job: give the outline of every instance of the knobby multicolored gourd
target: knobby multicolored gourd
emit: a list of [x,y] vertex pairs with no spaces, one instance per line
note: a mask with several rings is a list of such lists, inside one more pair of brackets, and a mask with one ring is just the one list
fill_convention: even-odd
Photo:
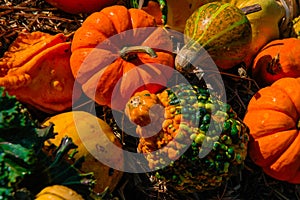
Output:
[[[161,181],[166,183],[167,188],[172,188],[179,192],[196,192],[214,188],[219,186],[229,178],[243,168],[243,164],[247,153],[248,129],[229,105],[220,101],[213,97],[207,89],[184,84],[180,84],[173,87],[166,89],[160,93],[154,94],[147,91],[137,92],[130,100],[127,104],[125,112],[129,119],[137,125],[136,131],[140,138],[138,146],[138,152],[143,153],[148,163],[149,168],[154,171],[152,174],[152,180]],[[158,153],[151,153],[160,151],[159,155]]]
[[[129,9],[123,6],[117,5],[105,8],[99,12],[94,13],[87,18],[79,29],[75,31],[72,46],[71,65],[73,74],[76,79],[81,85],[84,93],[101,105],[105,105],[111,107],[116,101],[113,109],[124,109],[126,102],[133,92],[132,89],[139,90],[147,89],[153,92],[159,91],[168,80],[172,74],[172,68],[174,67],[173,46],[172,42],[169,36],[163,28],[157,27],[154,17],[142,10],[133,8]],[[159,80],[161,84],[152,84],[154,78]],[[111,98],[114,93],[115,98]]]
[[211,3],[207,3],[200,7],[187,19],[184,31],[185,37],[185,44],[177,54],[175,62],[176,68],[180,71],[186,71],[193,61],[196,65],[202,65],[195,60],[202,55],[199,54],[204,48],[220,69],[229,69],[242,62],[246,55],[250,47],[252,40],[252,34],[251,25],[245,13],[240,9],[233,5],[228,3],[213,2]]
[[53,124],[46,126],[41,126],[32,116],[26,107],[22,104],[13,96],[10,96],[1,86],[0,91],[0,174],[1,178],[0,185],[0,199],[29,199],[36,194],[43,188],[55,184],[66,185],[86,197],[91,193],[91,189],[94,184],[93,173],[83,173],[77,168],[69,163],[64,161],[63,157],[67,155],[69,150],[74,149],[75,145],[69,137],[59,142],[59,147],[56,152],[47,152],[44,148],[44,142],[49,139],[54,138],[56,134],[53,130]]
[[296,38],[285,38],[283,39],[274,40],[270,42],[259,51],[253,62],[252,71],[252,76],[257,83],[261,87],[269,86],[270,85],[277,80],[281,78],[288,77],[293,77],[295,78],[300,76],[300,40]]
[[72,97],[75,102],[80,97],[81,93],[80,87],[77,87],[70,67],[71,45],[67,37],[61,33],[55,35],[51,35],[47,33],[40,32],[24,33],[22,32],[11,45],[8,50],[0,60],[0,86],[3,86],[10,95],[15,95],[19,101],[30,105],[42,111],[49,113],[54,113],[66,110],[72,107]]
[[[99,148],[104,150],[102,151],[107,151],[107,155],[103,156],[103,158],[107,158],[117,166],[123,166],[123,155],[118,152],[109,151],[107,145],[107,141],[100,137],[107,137],[111,143],[121,148],[122,146],[118,139],[114,134],[108,124],[102,120],[87,112],[81,111],[71,111],[58,114],[53,116],[44,122],[44,125],[54,124],[54,131],[58,133],[55,138],[47,141],[45,145],[47,146],[54,145],[58,147],[61,140],[66,136],[71,137],[74,143],[77,147],[73,153],[67,159],[73,162],[76,162],[83,158],[82,164],[80,166],[80,170],[84,172],[93,172],[96,182],[95,186],[93,188],[94,193],[103,193],[107,188],[109,193],[113,191],[122,177],[123,172],[112,168],[104,164],[95,157]],[[101,130],[104,135],[99,134]]]
[[261,89],[254,95],[250,101],[243,121],[250,128],[249,155],[253,162],[262,167],[265,173],[276,179],[292,183],[299,184],[300,182],[300,159],[299,155],[300,151],[300,136],[299,132],[300,106],[300,94],[297,90],[300,86],[300,78],[285,77],[276,81],[270,86],[265,87]]

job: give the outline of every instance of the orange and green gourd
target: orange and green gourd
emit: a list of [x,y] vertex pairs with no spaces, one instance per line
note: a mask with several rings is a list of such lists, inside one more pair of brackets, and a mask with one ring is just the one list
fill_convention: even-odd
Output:
[[178,70],[185,69],[190,62],[197,57],[202,56],[198,53],[203,49],[205,49],[220,69],[229,69],[242,62],[246,55],[252,40],[252,35],[251,24],[243,11],[234,5],[227,3],[213,2],[205,4],[194,11],[192,15],[187,19],[184,31],[185,39],[185,43],[176,56],[175,65]]
[[[167,188],[171,188],[181,192],[196,192],[215,188],[219,186],[234,174],[243,168],[243,164],[247,154],[248,129],[237,116],[237,115],[228,104],[214,98],[210,93],[208,89],[191,86],[184,84],[180,84],[166,89],[160,93],[152,94],[148,91],[144,91],[136,93],[127,104],[125,112],[128,117],[132,122],[137,124],[136,132],[140,137],[138,148],[138,152],[144,153],[148,164],[149,168],[153,170],[152,176],[158,180],[166,183]],[[153,129],[149,128],[150,125],[159,129],[155,135],[148,136]],[[150,153],[161,149],[161,154]],[[165,163],[171,163],[165,167],[161,167]]]

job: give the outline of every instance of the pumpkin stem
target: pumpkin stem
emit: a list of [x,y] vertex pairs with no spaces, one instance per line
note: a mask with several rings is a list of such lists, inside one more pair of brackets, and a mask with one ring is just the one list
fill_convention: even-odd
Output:
[[138,53],[146,53],[152,57],[157,57],[157,55],[155,51],[151,48],[147,46],[131,46],[129,47],[124,47],[120,50],[119,54],[120,52],[120,57],[125,60],[130,60],[132,57],[132,55],[136,55]]
[[282,68],[280,64],[279,53],[273,58],[272,59],[270,63],[269,62],[267,68],[267,72],[273,75],[277,74],[278,73],[282,70]]
[[261,9],[262,11],[262,7],[258,4],[255,4],[250,6],[246,6],[240,9],[242,10],[242,11],[245,15],[260,11]]

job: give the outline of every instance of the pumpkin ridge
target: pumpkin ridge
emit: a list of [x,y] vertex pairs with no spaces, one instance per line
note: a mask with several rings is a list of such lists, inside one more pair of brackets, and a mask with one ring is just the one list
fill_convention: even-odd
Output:
[[[294,108],[297,113],[298,119],[295,120],[296,124],[297,125],[299,123],[300,119],[300,112],[299,114],[298,109],[295,108],[297,108],[295,103],[294,102],[291,98],[289,94],[287,93],[285,89],[277,85],[273,85],[275,86],[271,86],[277,88],[286,94],[287,98],[288,97]],[[296,125],[297,129],[298,129],[298,125],[297,127]]]
[[284,127],[280,127],[282,128],[275,129],[271,131],[268,131],[267,133],[259,135],[259,136],[254,139],[259,139],[264,137],[269,136],[278,132],[286,131],[290,131],[294,129],[290,128],[291,129],[285,129]]
[[[299,119],[295,119],[291,116],[290,116],[288,112],[284,112],[283,110],[271,108],[267,108],[263,107],[257,108],[252,107],[251,109],[251,113],[253,111],[261,110],[265,110],[267,111],[269,110],[278,112],[284,114],[292,119],[293,119],[293,122],[294,120],[296,126],[294,127],[297,127],[297,122],[298,124]],[[288,130],[287,128],[286,130]]]
[[[271,134],[265,135],[262,137],[255,138],[253,143],[252,141],[249,145],[249,149],[257,149],[259,145],[260,146],[264,147],[264,149],[267,149],[267,157],[262,156],[261,158],[257,152],[250,151],[249,155],[258,165],[262,167],[266,167],[272,165],[277,162],[278,158],[283,154],[293,142],[294,138],[298,137],[297,136],[298,131],[297,130],[282,130],[284,131],[279,131],[279,134],[281,134],[279,137],[283,137],[281,135],[283,134],[287,134],[291,131],[294,132],[296,136],[293,138],[291,139],[290,137],[289,139],[284,141],[284,145],[287,145],[283,147],[281,147],[278,151],[278,146],[275,152],[273,151],[270,153],[269,153],[268,144],[263,143],[266,141],[270,144],[268,141],[271,140],[268,138],[267,140],[266,137],[271,136],[273,136]],[[258,143],[258,146],[257,145],[256,147],[256,142]],[[266,156],[266,155],[264,152],[263,154]],[[292,135],[293,134],[289,134],[290,135]],[[288,141],[288,145],[287,143]]]
[[[90,21],[86,21],[82,26],[89,28],[93,28],[92,27],[98,32],[102,34],[108,38],[112,35],[109,34],[105,31],[101,30],[101,27],[99,30],[94,24],[89,22]],[[111,18],[107,17],[104,13],[100,12],[93,14],[96,15],[100,15],[96,17],[99,18],[104,18],[108,20],[109,22],[109,23],[113,24]],[[118,32],[115,26],[112,26],[113,29],[114,27],[114,34],[117,34]]]
[[[125,6],[115,5],[114,6],[105,8],[101,11],[103,14],[104,15],[108,18],[115,29],[117,34],[127,30],[133,28],[131,17],[131,14]],[[120,19],[120,17],[122,17],[120,13],[126,13],[127,18],[124,18]],[[125,23],[130,26],[130,27],[122,25],[120,24],[125,24]],[[113,12],[115,14],[110,14]],[[113,10],[113,11],[111,10],[112,8]],[[122,11],[122,12],[120,11],[121,9]]]
[[[298,107],[296,105],[290,96],[290,94],[286,92],[286,90],[279,85],[272,85],[272,88],[279,90],[280,90],[280,92],[284,93],[287,98],[289,99],[290,103],[292,103],[293,109],[294,111],[295,109],[297,119],[296,119],[287,112],[284,112],[284,110],[280,110],[273,107],[274,108],[258,107],[258,108],[255,106],[251,106],[251,111],[254,110],[271,110],[279,112],[284,114],[288,116],[292,119],[294,120],[296,126],[300,119],[300,114],[297,110],[296,108]],[[262,88],[265,89],[267,88]]]
[[[297,155],[298,153],[300,150],[300,144],[299,146],[300,137],[299,130],[297,135],[292,143],[278,158],[275,166],[271,165],[270,168],[273,170],[277,170],[273,172],[275,173],[284,180],[285,179],[290,179],[296,175],[300,166],[300,163],[294,162],[287,162],[291,165],[297,165],[298,163],[298,167],[296,166],[297,169],[293,170],[294,168],[290,167],[290,170],[287,171],[291,174],[284,173],[286,174],[282,175],[281,175],[280,171],[276,171],[279,169],[282,169],[282,165],[283,167],[287,167],[285,163],[287,159],[291,159],[291,152],[295,152],[294,155],[293,157],[297,157],[296,153]],[[300,156],[298,155],[299,158]],[[298,147],[298,151],[297,149]],[[295,158],[294,160],[296,160]],[[293,171],[293,174],[292,172]],[[282,177],[283,176],[285,177]]]

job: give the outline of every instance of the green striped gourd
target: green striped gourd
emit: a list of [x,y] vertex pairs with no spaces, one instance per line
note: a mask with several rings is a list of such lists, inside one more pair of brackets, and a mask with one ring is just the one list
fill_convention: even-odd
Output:
[[[126,114],[131,121],[137,125],[136,132],[140,137],[138,148],[138,152],[144,153],[150,169],[153,169],[152,177],[158,182],[165,183],[167,188],[179,192],[184,192],[191,193],[216,188],[242,169],[247,153],[248,134],[249,130],[246,126],[238,117],[230,105],[219,100],[211,94],[208,89],[182,83],[166,89],[160,93],[154,94],[147,91],[142,91],[135,94],[126,105]],[[159,128],[156,134],[153,134],[150,126]],[[164,167],[164,163],[171,163]],[[144,124],[145,121],[151,124]],[[162,107],[161,111],[157,108]],[[162,153],[157,154],[158,150]]]
[[198,9],[194,11],[192,15],[187,19],[184,31],[185,37],[185,44],[178,53],[175,63],[177,69],[185,69],[187,64],[193,59],[193,55],[197,54],[203,48],[207,51],[218,67],[222,69],[228,69],[242,62],[245,56],[246,56],[252,40],[252,35],[251,24],[243,11],[234,5],[228,3],[212,2],[199,7]]

